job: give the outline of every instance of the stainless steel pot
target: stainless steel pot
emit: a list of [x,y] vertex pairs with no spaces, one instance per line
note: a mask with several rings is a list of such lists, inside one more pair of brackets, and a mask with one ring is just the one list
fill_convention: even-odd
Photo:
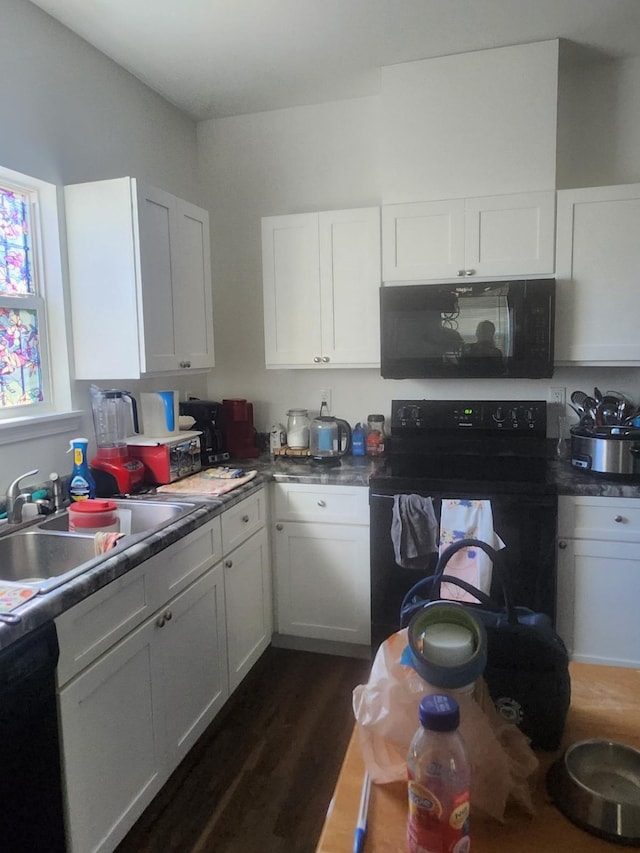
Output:
[[597,427],[593,431],[581,430],[572,430],[571,443],[571,465],[577,468],[610,476],[640,476],[640,455],[632,451],[640,446],[640,430],[617,427]]

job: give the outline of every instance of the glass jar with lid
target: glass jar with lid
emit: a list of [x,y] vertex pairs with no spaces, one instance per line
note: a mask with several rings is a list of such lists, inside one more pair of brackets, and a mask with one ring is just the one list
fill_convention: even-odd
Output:
[[385,419],[382,414],[369,414],[367,421],[366,454],[370,456],[379,456],[384,454],[385,448],[385,438],[384,425]]
[[307,409],[290,409],[287,413],[287,447],[294,449],[304,449],[309,447],[309,432],[310,422]]

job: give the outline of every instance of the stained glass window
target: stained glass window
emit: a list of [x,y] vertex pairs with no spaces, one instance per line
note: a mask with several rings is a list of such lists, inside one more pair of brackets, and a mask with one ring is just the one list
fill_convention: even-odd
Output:
[[39,310],[42,300],[37,297],[34,279],[31,252],[30,199],[28,195],[0,185],[0,410],[42,402],[43,398]]

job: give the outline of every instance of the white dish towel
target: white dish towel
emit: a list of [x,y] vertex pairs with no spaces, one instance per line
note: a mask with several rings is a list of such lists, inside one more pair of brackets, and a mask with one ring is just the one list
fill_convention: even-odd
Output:
[[[443,499],[441,511],[439,550],[439,555],[450,545],[462,539],[469,538],[479,539],[497,550],[504,548],[505,544],[494,531],[491,502],[487,500]],[[458,577],[488,594],[490,589],[492,576],[492,563],[488,555],[479,548],[464,548],[454,554],[445,567],[445,573]],[[441,587],[441,597],[460,601],[477,602],[476,598],[453,584],[443,583]]]

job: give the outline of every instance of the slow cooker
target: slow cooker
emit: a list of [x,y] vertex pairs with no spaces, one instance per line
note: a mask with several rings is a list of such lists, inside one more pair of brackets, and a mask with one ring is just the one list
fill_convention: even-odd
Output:
[[640,430],[622,426],[602,426],[591,429],[577,427],[571,428],[571,465],[580,469],[610,476],[640,476]]

